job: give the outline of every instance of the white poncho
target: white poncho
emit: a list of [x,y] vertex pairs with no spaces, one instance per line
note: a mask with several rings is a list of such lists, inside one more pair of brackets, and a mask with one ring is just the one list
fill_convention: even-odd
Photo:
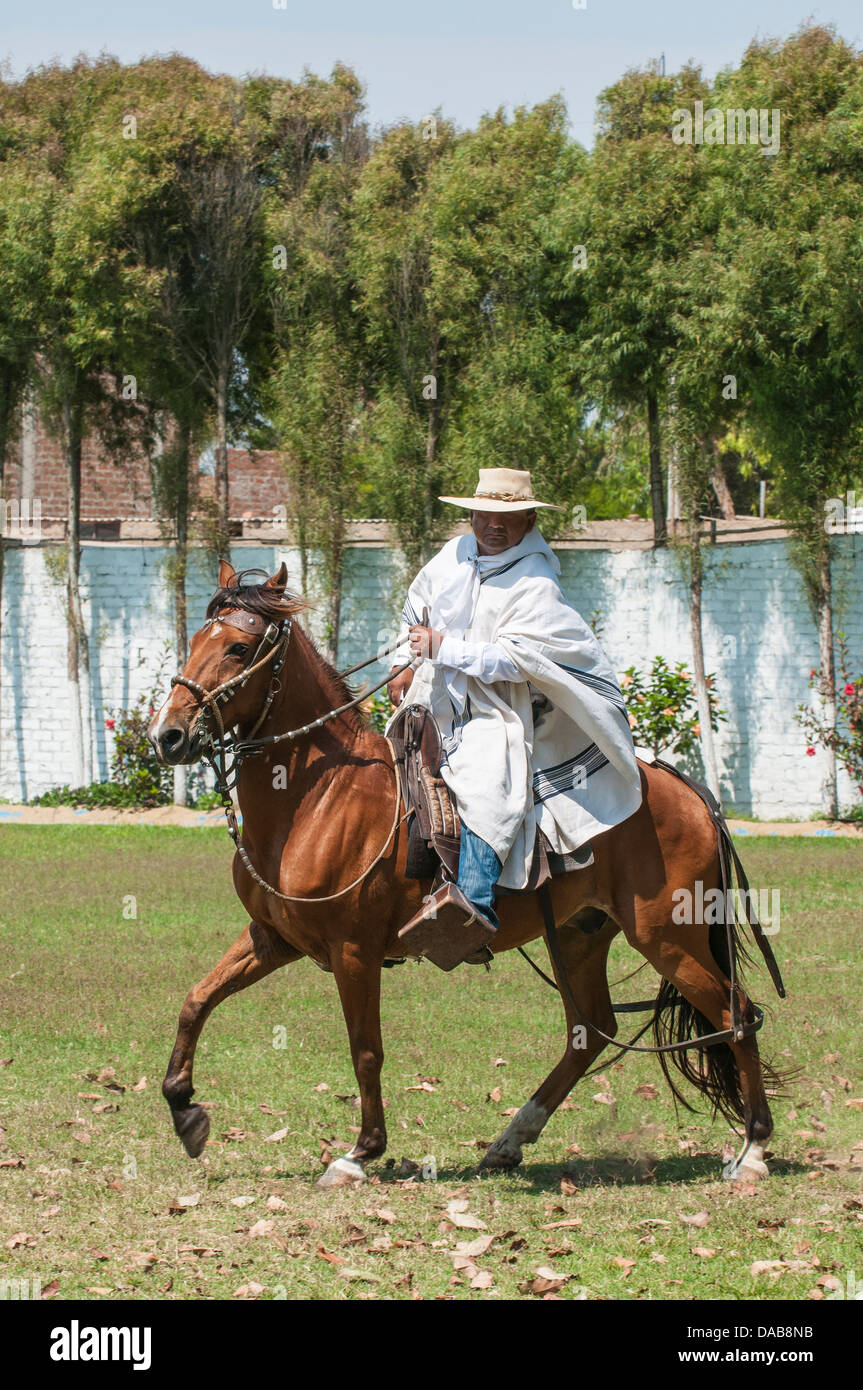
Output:
[[[628,818],[641,804],[641,784],[623,699],[615,674],[590,629],[568,601],[559,585],[560,564],[535,527],[514,547],[496,556],[479,556],[473,534],[451,539],[417,576],[411,586],[403,617],[408,626],[421,621],[427,607],[430,627],[448,634],[437,659],[420,661],[405,699],[431,708],[441,730],[445,755],[441,775],[455,796],[463,823],[492,846],[504,864],[500,884],[513,890],[525,887],[531,863],[537,823],[557,853],[576,850],[591,838]],[[398,665],[411,658],[407,644],[395,655]]]

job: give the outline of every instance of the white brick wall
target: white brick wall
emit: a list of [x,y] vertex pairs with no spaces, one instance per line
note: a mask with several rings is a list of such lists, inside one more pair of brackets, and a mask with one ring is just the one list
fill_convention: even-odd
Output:
[[[806,739],[793,718],[798,703],[809,700],[808,671],[818,664],[817,634],[800,580],[782,539],[706,549],[704,627],[707,668],[716,674],[719,699],[728,716],[717,737],[725,805],[765,818],[805,817],[821,808],[822,758],[805,756]],[[2,643],[3,686],[0,713],[0,797],[27,799],[72,778],[71,715],[67,680],[63,589],[51,581],[42,548],[7,550]],[[169,593],[163,570],[168,553],[164,548],[126,543],[88,544],[82,548],[82,584],[91,644],[93,722],[96,776],[107,778],[111,736],[104,726],[105,710],[130,704],[151,682],[172,632]],[[619,672],[631,665],[646,667],[656,654],[691,663],[687,590],[675,552],[560,551],[564,589],[586,618],[599,609],[603,643]],[[398,558],[391,550],[357,547],[348,552],[339,663],[346,667],[391,640],[403,599]],[[863,535],[835,537],[834,582],[838,629],[846,632],[858,668],[863,659]],[[283,546],[242,546],[233,553],[237,566],[275,569],[284,558],[289,568],[289,583],[299,584],[298,556]],[[188,587],[190,631],[199,623],[216,580],[201,556],[194,558]],[[842,775],[839,799],[850,806],[856,793]]]

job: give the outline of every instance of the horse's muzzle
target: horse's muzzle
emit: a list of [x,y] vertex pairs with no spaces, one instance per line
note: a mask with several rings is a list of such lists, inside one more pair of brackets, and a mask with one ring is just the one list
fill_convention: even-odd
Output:
[[181,723],[166,722],[159,727],[152,726],[148,733],[148,738],[158,760],[164,764],[173,765],[191,764],[197,762],[201,758],[203,740],[197,727],[191,732]]

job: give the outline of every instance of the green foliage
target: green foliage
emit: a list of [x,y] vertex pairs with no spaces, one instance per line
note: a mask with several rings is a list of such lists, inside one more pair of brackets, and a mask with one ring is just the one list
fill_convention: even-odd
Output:
[[131,794],[135,804],[142,806],[156,805],[171,800],[173,788],[173,770],[159,763],[145,732],[155,712],[158,697],[155,692],[144,692],[131,707],[114,712],[110,711],[105,725],[114,735],[114,748],[111,761],[112,780]]
[[[656,758],[669,749],[674,755],[687,756],[695,752],[700,734],[695,683],[683,662],[671,669],[662,656],[656,656],[648,673],[639,672],[635,667],[628,668],[621,680],[634,742],[651,750]],[[716,731],[719,722],[727,719],[719,706],[715,690],[715,678],[711,674],[707,679],[712,728]]]
[[379,734],[383,734],[387,724],[393,713],[393,707],[385,688],[383,688],[366,701],[362,707],[371,728]]

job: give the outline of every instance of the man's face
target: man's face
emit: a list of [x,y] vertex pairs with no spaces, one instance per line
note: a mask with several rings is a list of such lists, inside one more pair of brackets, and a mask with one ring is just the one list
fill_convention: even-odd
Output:
[[516,546],[534,525],[536,515],[535,511],[487,512],[471,510],[470,514],[471,526],[477,541],[477,550],[480,555],[495,555]]

